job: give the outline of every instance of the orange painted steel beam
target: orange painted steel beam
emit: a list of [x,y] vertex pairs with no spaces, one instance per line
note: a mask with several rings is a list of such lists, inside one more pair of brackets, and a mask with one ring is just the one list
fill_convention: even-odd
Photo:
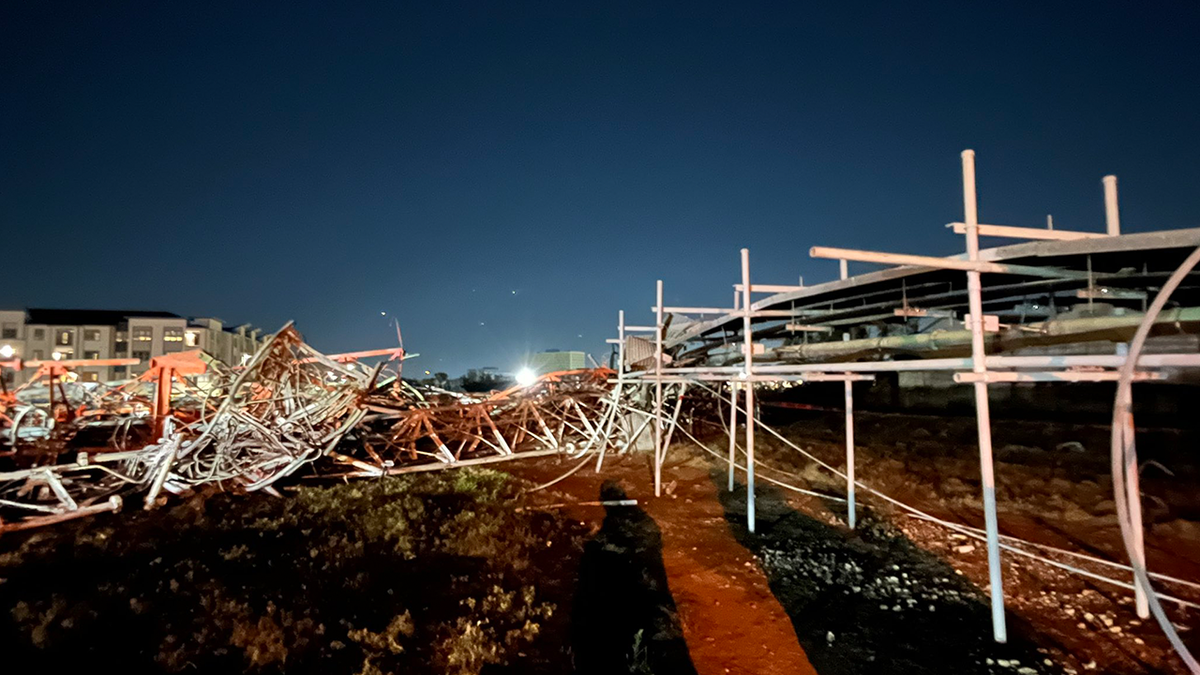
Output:
[[150,362],[151,371],[159,369],[168,368],[180,375],[197,375],[204,374],[208,369],[207,365],[201,358],[202,353],[199,349],[153,357]]
[[23,365],[27,367],[39,367],[47,366],[67,368],[76,367],[96,367],[137,365],[141,363],[140,359],[132,358],[120,358],[116,359],[81,359],[59,360],[35,360],[25,361]]
[[[389,360],[403,360],[409,357],[403,349],[399,347],[358,351],[326,355],[327,358],[339,363],[345,363],[357,361],[359,359],[380,356],[389,356]],[[316,361],[317,359],[310,357],[298,361],[301,363],[311,363]]]

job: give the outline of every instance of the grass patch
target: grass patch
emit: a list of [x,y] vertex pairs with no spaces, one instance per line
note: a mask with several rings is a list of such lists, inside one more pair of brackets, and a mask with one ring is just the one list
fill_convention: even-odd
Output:
[[465,470],[324,487],[303,487],[291,498],[217,494],[149,514],[132,511],[4,539],[0,568],[0,648],[16,662],[35,659],[55,673],[105,661],[138,672],[439,673],[476,674],[489,664],[529,663],[530,669],[552,671],[570,659],[564,639],[539,640],[566,630],[556,610],[573,582],[564,566],[582,550],[582,533],[547,513],[515,511],[521,486],[507,474],[485,470]]

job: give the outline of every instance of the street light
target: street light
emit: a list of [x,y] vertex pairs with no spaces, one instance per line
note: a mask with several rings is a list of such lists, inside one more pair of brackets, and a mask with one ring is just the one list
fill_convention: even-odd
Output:
[[14,348],[10,345],[6,344],[7,345],[0,346],[0,357],[7,359],[12,358],[15,352]]

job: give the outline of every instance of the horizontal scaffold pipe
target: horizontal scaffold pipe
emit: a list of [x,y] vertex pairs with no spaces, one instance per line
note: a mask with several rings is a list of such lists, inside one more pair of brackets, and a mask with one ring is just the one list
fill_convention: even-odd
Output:
[[[931,358],[896,361],[869,361],[838,363],[769,364],[755,365],[754,372],[761,375],[811,373],[954,371],[971,370],[971,358]],[[1117,368],[1124,364],[1125,357],[1120,355],[1085,354],[1079,355],[990,356],[985,359],[988,370],[1038,368]],[[1145,354],[1139,358],[1137,366],[1144,369],[1200,367],[1200,354]],[[672,376],[723,375],[723,379],[741,379],[743,368],[739,366],[670,367],[665,371]],[[644,379],[649,374],[642,372],[627,374],[627,379]]]
[[1030,276],[1055,279],[1086,279],[1091,275],[1082,271],[1024,265],[928,256],[879,252],[816,246],[810,248],[810,256],[815,258],[840,259],[885,264],[992,273]]
[[[807,361],[833,358],[867,352],[917,352],[969,347],[972,333],[968,330],[936,330],[929,333],[781,346],[771,351],[777,360],[794,360]],[[986,335],[988,343],[1050,344],[1077,340],[1085,336],[1108,333],[1131,334],[1141,322],[1141,314],[1136,315],[1059,319],[1022,326],[1022,329]],[[1179,308],[1162,314],[1156,324],[1164,325],[1200,322],[1200,308]]]

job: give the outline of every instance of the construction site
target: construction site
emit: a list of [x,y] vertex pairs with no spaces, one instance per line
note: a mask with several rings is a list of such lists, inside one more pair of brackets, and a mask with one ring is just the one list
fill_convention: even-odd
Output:
[[[199,348],[148,359],[4,359],[0,367],[22,375],[0,395],[0,650],[15,662],[63,673],[108,661],[138,672],[502,673],[1200,673],[1200,504],[1194,409],[1200,377],[1200,228],[1122,234],[1116,176],[1099,181],[1106,219],[1087,231],[991,222],[977,207],[974,151],[962,152],[962,214],[929,214],[963,237],[961,255],[831,248],[769,252],[837,261],[840,278],[815,285],[781,285],[753,274],[754,246],[729,253],[730,298],[696,298],[696,306],[664,305],[664,278],[614,316],[611,366],[550,372],[500,391],[465,394],[408,378],[404,343],[339,354],[319,353],[291,323],[255,343],[255,352],[230,364]],[[127,366],[138,376],[114,382],[84,381],[76,369]]]

